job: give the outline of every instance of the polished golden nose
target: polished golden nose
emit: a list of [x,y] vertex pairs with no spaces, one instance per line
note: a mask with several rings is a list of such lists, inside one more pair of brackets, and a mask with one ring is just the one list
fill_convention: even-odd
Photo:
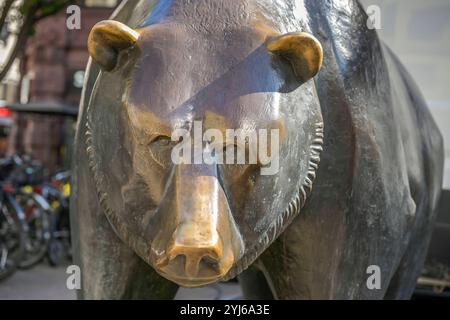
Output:
[[175,242],[169,250],[168,255],[169,262],[178,259],[184,259],[184,273],[187,277],[194,278],[198,277],[201,269],[208,268],[220,273],[220,265],[223,253],[222,245],[220,240],[217,236],[217,240],[215,243],[205,244],[184,244]]
[[200,267],[216,269],[219,265],[223,255],[223,245],[215,226],[208,217],[209,215],[201,211],[196,213],[194,218],[189,223],[184,223],[178,227],[173,236],[173,242],[168,251],[168,259],[171,261],[179,257],[184,258],[184,272],[186,276],[193,278],[198,276]]
[[166,237],[161,239],[161,246],[154,257],[154,265],[156,270],[166,278],[184,287],[196,287],[215,282],[228,273],[232,266],[242,255],[244,246],[239,231],[236,226],[224,191],[219,181],[216,166],[197,166],[181,165],[177,167],[175,185],[176,189],[175,196],[172,203],[175,210],[175,219],[171,222],[174,227]]

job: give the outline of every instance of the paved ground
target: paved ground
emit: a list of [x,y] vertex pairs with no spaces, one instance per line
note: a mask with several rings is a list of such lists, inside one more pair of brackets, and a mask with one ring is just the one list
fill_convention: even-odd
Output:
[[[18,271],[10,278],[0,283],[0,300],[71,300],[75,299],[75,293],[66,288],[66,282],[67,276],[65,272],[67,267],[53,268],[44,263],[28,271]],[[179,300],[212,300],[216,299],[229,300],[234,300],[242,298],[241,290],[237,284],[229,284],[227,283],[199,289],[180,289],[176,297]],[[431,289],[423,290],[417,292],[415,299],[450,298],[450,291],[438,296]]]
[[[0,283],[0,300],[9,300],[13,299],[28,300],[32,299],[47,300],[70,300],[75,299],[75,293],[66,288],[66,279],[65,267],[53,268],[44,263],[30,270],[17,272],[10,278]],[[221,284],[213,286],[199,289],[180,289],[177,295],[176,299],[181,300],[189,299],[196,300],[211,300],[215,299],[234,300],[241,297],[241,291],[237,284]]]

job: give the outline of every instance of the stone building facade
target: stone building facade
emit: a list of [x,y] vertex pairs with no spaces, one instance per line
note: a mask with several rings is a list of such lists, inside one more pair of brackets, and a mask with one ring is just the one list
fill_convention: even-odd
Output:
[[[63,105],[78,108],[82,88],[84,72],[88,59],[87,39],[91,29],[98,21],[109,18],[119,0],[86,0],[80,2],[80,28],[71,30],[67,26],[66,21],[71,15],[64,10],[39,22],[36,26],[34,35],[29,41],[24,55],[21,60],[20,69],[21,76],[17,99],[22,104],[40,104]],[[53,116],[33,114],[19,113],[16,116],[16,124],[12,130],[9,153],[25,153],[40,160],[52,170],[68,166],[67,152],[70,148],[70,142],[73,131],[74,121],[62,116]]]

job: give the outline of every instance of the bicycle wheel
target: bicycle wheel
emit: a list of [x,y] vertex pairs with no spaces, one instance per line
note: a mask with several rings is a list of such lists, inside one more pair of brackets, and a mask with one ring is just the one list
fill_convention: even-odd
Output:
[[27,226],[27,230],[25,240],[24,254],[22,260],[19,264],[19,268],[24,269],[28,269],[41,262],[46,255],[50,238],[50,233],[49,218],[47,210],[31,195],[27,194],[18,194],[16,197],[17,202],[23,209],[24,214]]
[[0,209],[0,281],[5,279],[13,274],[16,270],[23,256],[24,251],[25,235],[22,225],[18,217],[11,208],[4,204]]
[[62,229],[63,225],[62,215],[64,212],[60,206],[54,209],[50,218],[51,226],[51,239],[48,246],[47,255],[48,261],[51,266],[56,267],[62,264],[65,260],[67,256],[65,242],[64,244],[66,231]]

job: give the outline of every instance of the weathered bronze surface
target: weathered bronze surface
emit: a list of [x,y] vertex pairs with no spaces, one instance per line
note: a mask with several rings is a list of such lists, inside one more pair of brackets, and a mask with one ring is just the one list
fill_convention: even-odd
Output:
[[[124,2],[110,21],[101,22],[94,27],[89,38],[89,50],[93,59],[89,64],[77,132],[73,187],[72,211],[75,257],[82,270],[82,290],[79,297],[89,299],[172,298],[179,286],[196,287],[238,276],[247,297],[287,299],[363,299],[408,298],[411,294],[425,257],[442,180],[443,154],[442,139],[414,82],[392,52],[379,40],[375,31],[367,28],[367,16],[357,1],[279,0],[138,0]],[[203,129],[280,129],[280,171],[274,175],[260,175],[261,164],[225,165],[216,162],[196,165],[173,164],[170,153],[176,145],[170,138],[175,129],[194,130],[194,121],[203,121]],[[367,267],[377,265],[381,270],[381,288],[373,291],[367,287]]]

